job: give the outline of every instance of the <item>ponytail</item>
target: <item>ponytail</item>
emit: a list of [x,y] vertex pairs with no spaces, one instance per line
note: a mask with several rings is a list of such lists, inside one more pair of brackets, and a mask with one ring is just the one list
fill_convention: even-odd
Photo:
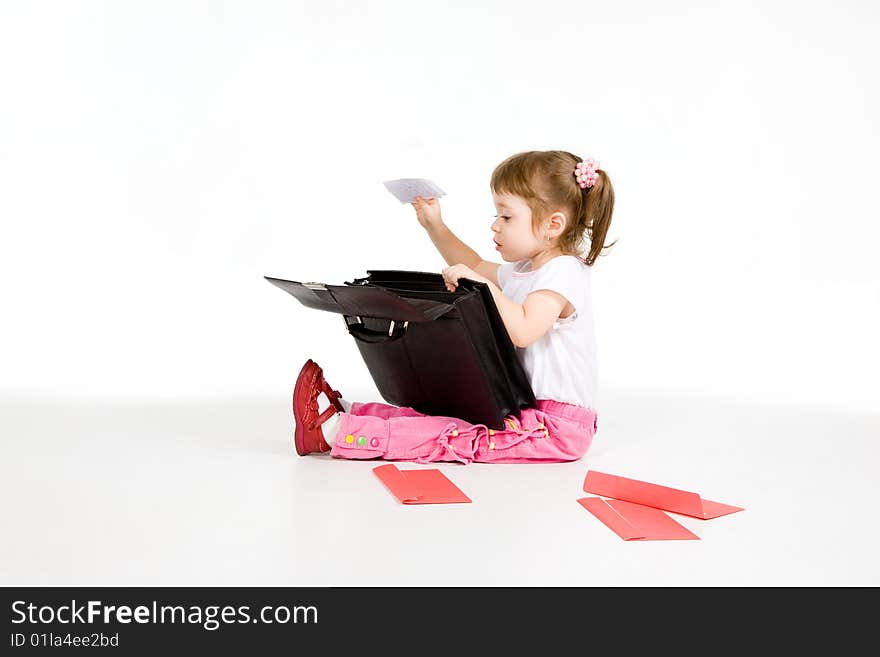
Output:
[[580,219],[585,225],[585,232],[589,239],[590,245],[589,251],[585,258],[586,264],[592,266],[604,250],[612,247],[616,241],[606,246],[604,243],[611,221],[615,197],[613,187],[609,178],[603,169],[597,169],[598,177],[593,185],[583,190],[584,201],[583,206],[584,212]]

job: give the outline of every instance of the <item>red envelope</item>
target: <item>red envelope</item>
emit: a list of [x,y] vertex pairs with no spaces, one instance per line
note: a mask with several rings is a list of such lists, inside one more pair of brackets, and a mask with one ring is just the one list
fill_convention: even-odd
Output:
[[677,489],[591,470],[587,472],[583,487],[583,491],[606,497],[613,498],[702,519],[710,519],[743,510],[743,508],[702,499],[697,493]]
[[373,468],[373,471],[397,499],[404,504],[427,504],[468,503],[473,502],[438,469],[425,469],[399,470],[394,464],[387,464]]
[[697,536],[659,509],[619,500],[606,500],[596,497],[588,497],[577,500],[581,505],[612,530],[625,540],[700,540]]

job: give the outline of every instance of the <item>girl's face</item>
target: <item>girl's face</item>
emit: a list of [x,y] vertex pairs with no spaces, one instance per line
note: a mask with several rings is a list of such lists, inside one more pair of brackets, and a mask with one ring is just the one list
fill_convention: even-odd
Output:
[[491,226],[496,249],[505,261],[513,262],[532,258],[548,247],[546,241],[534,233],[532,226],[532,215],[531,210],[525,201],[521,197],[510,194],[493,194],[493,200],[496,206],[497,214]]

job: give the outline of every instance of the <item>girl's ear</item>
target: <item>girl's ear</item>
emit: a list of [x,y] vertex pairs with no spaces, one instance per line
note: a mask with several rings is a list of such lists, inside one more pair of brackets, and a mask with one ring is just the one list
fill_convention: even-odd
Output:
[[567,224],[567,218],[564,213],[559,212],[555,212],[548,218],[546,227],[548,234],[551,238],[557,238],[563,233]]

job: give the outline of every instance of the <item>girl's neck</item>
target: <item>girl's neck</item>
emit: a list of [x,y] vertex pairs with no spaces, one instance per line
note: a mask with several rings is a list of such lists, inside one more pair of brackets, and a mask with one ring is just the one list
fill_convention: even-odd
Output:
[[532,270],[536,270],[554,258],[563,254],[558,246],[552,246],[533,255],[530,259]]

